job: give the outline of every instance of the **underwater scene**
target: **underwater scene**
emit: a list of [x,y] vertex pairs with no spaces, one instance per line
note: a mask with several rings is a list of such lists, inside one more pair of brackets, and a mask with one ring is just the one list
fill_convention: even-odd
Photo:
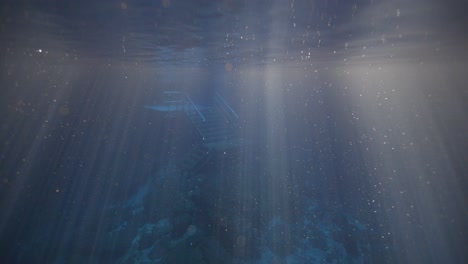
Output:
[[112,264],[224,264],[395,263],[468,263],[468,52],[467,19],[461,1],[411,0],[88,0],[2,0],[0,10],[0,263],[11,264]]

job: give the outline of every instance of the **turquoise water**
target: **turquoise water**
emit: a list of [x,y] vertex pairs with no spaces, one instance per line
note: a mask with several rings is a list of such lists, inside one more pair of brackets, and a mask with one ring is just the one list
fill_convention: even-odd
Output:
[[442,3],[435,1],[231,1],[227,0],[171,1],[2,1],[0,11],[0,249],[0,263],[256,263],[466,263],[467,225],[467,128],[466,51],[465,17],[455,0]]

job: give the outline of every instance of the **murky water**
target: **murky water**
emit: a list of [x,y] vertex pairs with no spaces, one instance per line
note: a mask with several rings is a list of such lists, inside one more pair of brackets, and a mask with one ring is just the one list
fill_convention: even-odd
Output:
[[0,242],[2,263],[467,263],[467,176],[468,145],[465,134],[468,130],[466,36],[463,6],[455,1],[252,1],[206,0],[190,1],[160,0],[106,1],[3,1],[0,11],[0,124]]

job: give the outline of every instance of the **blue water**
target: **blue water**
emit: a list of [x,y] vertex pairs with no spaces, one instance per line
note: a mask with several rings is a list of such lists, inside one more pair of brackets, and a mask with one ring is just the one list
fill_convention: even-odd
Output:
[[458,1],[316,1],[146,0],[124,1],[10,1],[0,3],[0,263],[169,263],[248,263],[468,263],[467,166],[468,155],[467,58],[466,18]]

